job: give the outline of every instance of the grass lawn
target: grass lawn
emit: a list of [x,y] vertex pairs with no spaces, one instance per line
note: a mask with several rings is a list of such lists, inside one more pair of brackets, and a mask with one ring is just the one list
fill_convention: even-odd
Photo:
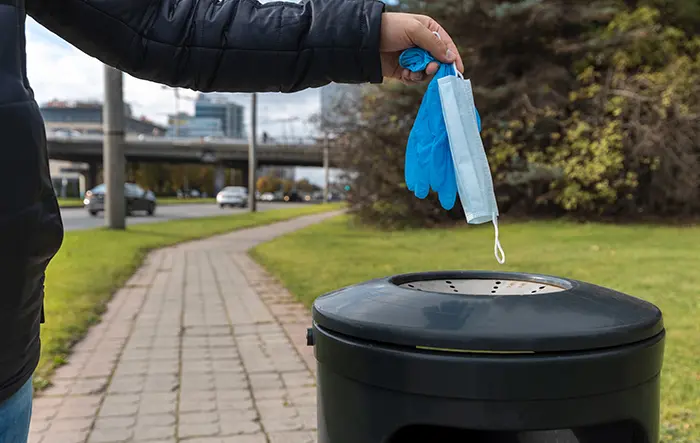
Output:
[[682,228],[650,226],[621,226],[559,222],[534,222],[501,225],[501,236],[508,263],[501,268],[493,257],[493,232],[490,225],[439,230],[420,230],[386,233],[353,226],[350,218],[343,216],[260,245],[253,250],[253,256],[267,268],[307,306],[322,293],[364,280],[403,272],[455,269],[499,269],[550,274],[578,279],[610,287],[655,303],[663,310],[668,334],[662,382],[662,415],[663,441],[670,443],[700,443],[700,291],[700,227]]
[[[212,204],[216,203],[216,198],[202,198],[180,199],[173,197],[157,197],[157,204],[161,205],[184,204]],[[58,198],[59,206],[63,208],[68,208],[83,207],[82,199],[77,198]]]
[[342,208],[342,204],[329,204],[234,215],[172,221],[150,224],[130,225],[126,231],[111,231],[104,229],[67,232],[61,249],[47,269],[45,305],[47,322],[42,328],[42,356],[34,379],[37,389],[46,386],[50,375],[56,366],[64,362],[71,345],[84,335],[89,326],[98,321],[100,316],[115,290],[122,286],[140,264],[149,250],[239,229],[286,220],[296,217]]

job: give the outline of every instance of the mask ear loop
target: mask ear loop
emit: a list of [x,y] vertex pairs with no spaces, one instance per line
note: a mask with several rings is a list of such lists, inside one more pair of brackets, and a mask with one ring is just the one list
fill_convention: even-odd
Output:
[[[453,62],[452,65],[455,75],[459,78],[463,80],[464,80],[463,74],[458,71],[456,66],[456,62]],[[441,40],[441,38],[438,32],[434,31],[433,30],[433,34],[437,36],[437,38]]]
[[494,254],[496,259],[499,264],[504,264],[506,259],[504,251],[500,243],[499,236],[499,232],[497,216],[494,212],[492,219],[495,231]]

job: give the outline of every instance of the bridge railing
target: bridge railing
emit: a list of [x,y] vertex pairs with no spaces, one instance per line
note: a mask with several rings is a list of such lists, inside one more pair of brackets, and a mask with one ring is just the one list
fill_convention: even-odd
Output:
[[[138,135],[129,134],[125,138],[126,143],[151,143],[156,144],[171,143],[174,145],[246,145],[250,142],[246,139],[222,137],[184,137],[162,136]],[[286,146],[313,146],[317,144],[317,140],[312,137],[287,137],[283,138],[274,138],[265,143],[258,139],[257,146],[263,148],[267,146],[281,147]],[[100,134],[84,134],[78,135],[49,133],[47,136],[49,140],[64,141],[87,142],[101,142],[104,137]]]

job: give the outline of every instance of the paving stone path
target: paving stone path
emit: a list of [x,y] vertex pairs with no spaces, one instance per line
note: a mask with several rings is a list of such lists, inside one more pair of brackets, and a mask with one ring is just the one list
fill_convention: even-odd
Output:
[[246,251],[255,245],[339,214],[334,212],[300,218],[263,227],[238,231],[225,235],[160,250],[151,254],[141,268],[113,298],[101,323],[92,328],[85,339],[75,347],[68,363],[56,372],[52,386],[36,397],[29,441],[35,443],[315,443],[316,415],[315,368],[312,349],[305,346],[305,332],[310,323],[308,310],[292,300],[290,295],[247,256]]

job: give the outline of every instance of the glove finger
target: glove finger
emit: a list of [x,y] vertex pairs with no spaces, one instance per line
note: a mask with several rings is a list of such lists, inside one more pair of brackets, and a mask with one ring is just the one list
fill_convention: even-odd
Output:
[[434,191],[439,192],[444,183],[446,173],[445,166],[445,153],[444,136],[436,140],[432,148],[430,175],[430,183],[431,187]]
[[416,157],[415,153],[416,149],[415,144],[415,135],[412,129],[407,145],[405,155],[405,166],[404,175],[405,181],[409,190],[413,190],[416,182],[415,175],[415,169]]
[[402,67],[414,72],[425,70],[429,63],[437,61],[437,60],[426,51],[420,48],[415,47],[407,49],[400,54],[399,59],[399,63]]
[[448,151],[449,160],[447,163],[444,184],[439,195],[439,199],[442,207],[446,210],[451,210],[454,206],[456,201],[457,189],[456,179],[453,165],[450,153]]
[[414,194],[417,198],[422,199],[426,198],[429,192],[429,187],[426,182],[422,182],[417,183],[416,188],[414,192]]

